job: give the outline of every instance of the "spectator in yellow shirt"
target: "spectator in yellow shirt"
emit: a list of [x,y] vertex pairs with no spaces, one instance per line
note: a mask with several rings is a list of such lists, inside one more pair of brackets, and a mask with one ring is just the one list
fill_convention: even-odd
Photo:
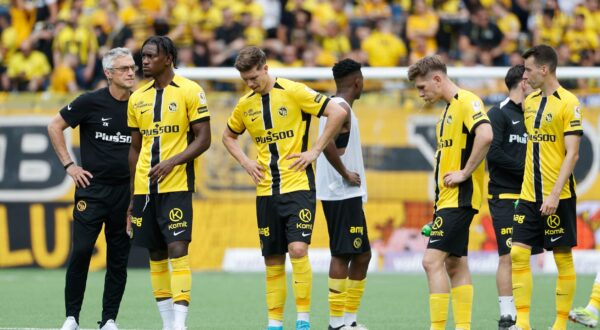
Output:
[[516,15],[508,10],[504,3],[493,3],[492,8],[497,26],[503,33],[507,43],[504,49],[505,53],[510,54],[518,49],[518,44],[521,27],[519,19]]
[[75,77],[75,69],[77,65],[77,57],[72,54],[66,54],[62,62],[55,67],[52,73],[50,80],[50,90],[53,92],[65,94],[68,93],[73,93],[77,92],[78,88],[77,83]]
[[598,35],[595,31],[586,29],[585,24],[585,16],[582,14],[576,14],[574,23],[572,27],[568,29],[564,36],[563,41],[569,48],[571,52],[571,62],[578,64],[581,62],[581,57],[582,53],[594,54],[594,53],[598,47]]
[[541,15],[541,20],[538,22],[533,30],[534,44],[545,44],[556,48],[559,46],[562,40],[563,32],[564,31],[562,27],[557,20],[554,20],[555,11],[552,9],[544,9]]
[[43,90],[46,81],[51,70],[49,62],[45,55],[41,51],[33,50],[30,40],[25,40],[21,45],[20,50],[13,55],[8,63],[7,74],[10,81],[10,86],[4,86],[6,90],[11,90],[35,92]]
[[402,65],[406,62],[407,52],[404,42],[398,37],[391,32],[391,21],[388,19],[381,19],[376,23],[376,27],[367,38],[362,41],[361,46],[362,51],[366,53],[368,64],[374,67],[390,67]]
[[348,38],[341,30],[336,21],[330,21],[326,27],[326,34],[321,43],[323,50],[327,52],[334,57],[339,60],[352,49]]
[[439,18],[436,13],[427,6],[424,0],[414,0],[411,10],[406,23],[406,34],[408,39],[411,52],[411,58],[413,52],[417,52],[418,56],[417,60],[425,56],[436,54],[437,48],[436,36],[439,26]]
[[192,32],[195,42],[200,43],[206,43],[214,39],[214,33],[217,27],[221,25],[223,20],[221,11],[217,7],[213,6],[211,0],[200,0],[199,5],[193,11],[191,15],[192,17]]

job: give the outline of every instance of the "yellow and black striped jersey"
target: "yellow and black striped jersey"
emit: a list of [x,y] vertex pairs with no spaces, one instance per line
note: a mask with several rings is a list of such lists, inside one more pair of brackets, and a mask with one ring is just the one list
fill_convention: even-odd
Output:
[[155,89],[154,80],[146,84],[134,92],[131,96],[128,103],[128,126],[133,130],[138,130],[142,137],[142,144],[135,173],[134,194],[139,195],[154,193],[162,193],[184,191],[195,191],[195,180],[197,168],[197,159],[175,167],[160,183],[151,184],[148,175],[150,168],[156,165],[161,161],[168,159],[184,151],[193,140],[194,136],[191,126],[195,123],[210,120],[205,93],[199,85],[192,81],[176,75],[171,83],[164,89]]
[[483,162],[479,165],[467,180],[454,187],[445,187],[444,182],[444,175],[449,172],[458,171],[464,168],[471,154],[475,137],[475,128],[482,123],[490,123],[480,98],[471,92],[461,89],[457,93],[442,114],[436,126],[437,147],[435,158],[434,178],[435,182],[435,210],[447,208],[467,207],[479,210],[482,200],[484,175],[485,167]]
[[[543,96],[541,91],[530,94],[524,101],[525,117],[525,125],[528,136],[524,178],[520,198],[527,201],[536,202],[542,202],[545,197],[549,195],[558,177],[565,155],[564,136],[572,134],[583,135],[582,122],[582,115],[579,102],[576,96],[560,86],[551,96]],[[575,179],[572,174],[560,193],[560,199],[575,197]]]
[[309,142],[309,131],[311,115],[320,116],[330,99],[310,89],[306,85],[285,79],[277,78],[274,86],[268,94],[262,95],[253,92],[246,95],[241,98],[228,120],[228,126],[231,131],[237,134],[241,134],[247,129],[258,150],[257,162],[266,169],[265,177],[257,186],[257,196],[264,196],[275,195],[297,191],[315,189],[314,178],[314,172],[312,164],[303,171],[290,170],[289,166],[295,161],[285,159],[288,155],[302,152],[307,150]]

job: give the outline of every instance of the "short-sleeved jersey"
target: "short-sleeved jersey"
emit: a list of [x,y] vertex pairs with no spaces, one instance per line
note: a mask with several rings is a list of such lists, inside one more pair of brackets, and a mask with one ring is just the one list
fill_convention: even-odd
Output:
[[310,89],[306,85],[285,79],[277,78],[274,86],[268,94],[263,95],[253,92],[246,95],[241,98],[228,120],[228,127],[233,133],[241,134],[247,129],[258,150],[257,162],[266,169],[265,177],[257,186],[257,196],[267,196],[305,190],[315,190],[314,175],[312,164],[302,171],[288,169],[295,159],[286,160],[287,155],[307,151],[309,143],[309,131],[311,115],[320,116],[330,99]]
[[171,83],[165,89],[155,89],[153,80],[146,84],[133,93],[129,100],[128,109],[128,124],[131,129],[139,131],[142,136],[142,143],[135,174],[134,194],[138,195],[184,191],[195,191],[195,181],[197,166],[197,159],[174,167],[172,171],[159,183],[151,184],[148,174],[151,168],[160,162],[184,151],[193,140],[194,136],[191,126],[196,123],[209,120],[210,118],[205,94],[202,88],[194,82],[180,76],[176,75]]
[[[529,95],[524,101],[525,117],[525,125],[528,135],[524,179],[521,191],[520,199],[533,202],[542,202],[550,193],[558,177],[566,152],[565,148],[564,137],[571,134],[583,135],[582,122],[582,115],[579,102],[576,96],[560,86],[551,96],[543,96],[541,92],[535,92]],[[575,197],[575,179],[572,174],[560,192],[560,199]]]
[[471,154],[475,137],[475,128],[483,123],[490,123],[480,98],[471,92],[461,89],[455,95],[442,114],[436,126],[437,148],[435,156],[435,168],[434,172],[435,188],[435,209],[466,207],[478,210],[482,201],[484,174],[484,166],[483,162],[476,168],[468,179],[455,187],[445,187],[444,182],[444,175],[449,172],[458,171],[464,168]]
[[91,92],[82,94],[66,106],[60,110],[60,115],[69,126],[73,128],[79,126],[80,134],[80,144],[81,164],[82,168],[90,172],[93,176],[91,183],[98,183],[108,185],[126,184],[129,180],[130,174],[127,160],[131,141],[130,130],[127,126],[127,101],[120,101],[111,96],[108,87]]

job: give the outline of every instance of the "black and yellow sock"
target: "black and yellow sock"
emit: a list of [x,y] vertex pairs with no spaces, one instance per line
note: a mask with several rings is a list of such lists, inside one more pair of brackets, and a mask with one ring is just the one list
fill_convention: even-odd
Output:
[[512,275],[512,280],[513,294],[515,305],[517,312],[517,327],[518,327],[524,330],[531,330],[530,319],[530,306],[533,286],[532,277],[530,266],[530,262],[531,250],[518,246],[513,245],[511,249]]
[[330,317],[341,317],[343,318],[347,292],[346,291],[346,279],[336,279],[329,277],[328,281],[329,293],[328,291],[329,313]]
[[470,284],[466,285],[462,285],[451,289],[452,301],[453,312],[454,320],[456,325],[456,329],[470,330],[471,326],[472,307],[473,299],[473,286]]
[[310,312],[312,281],[312,271],[308,256],[306,256],[299,258],[290,258],[292,266],[293,289],[295,296],[297,313],[306,313]]
[[574,295],[576,287],[576,275],[574,267],[572,252],[564,253],[558,253],[554,252],[554,258],[558,272],[558,277],[556,285],[556,319],[552,327],[553,330],[567,330],[568,315],[573,303]]
[[347,279],[347,295],[346,300],[345,309],[344,309],[346,313],[352,313],[356,314],[359,308],[360,304],[364,291],[366,283],[366,279],[360,280],[355,280]]
[[284,313],[284,308],[286,297],[286,282],[285,265],[275,265],[273,266],[266,266],[266,299],[268,311],[268,319],[282,321]]
[[447,293],[433,293],[429,295],[429,306],[430,310],[431,330],[445,330],[448,312],[448,306],[450,295]]
[[153,294],[155,298],[161,300],[165,299],[172,298],[171,283],[171,277],[169,271],[169,266],[168,259],[157,261],[150,260],[151,286],[152,284]]
[[171,281],[171,286],[173,293],[173,299],[174,303],[180,301],[191,302],[190,293],[192,285],[192,279],[190,266],[189,261],[189,257],[190,256],[186,255],[181,257],[171,259],[172,272]]

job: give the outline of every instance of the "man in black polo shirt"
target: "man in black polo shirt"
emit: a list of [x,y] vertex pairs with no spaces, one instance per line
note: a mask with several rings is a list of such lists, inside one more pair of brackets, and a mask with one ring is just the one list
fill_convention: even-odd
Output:
[[517,65],[509,69],[505,78],[506,85],[509,90],[509,97],[489,110],[488,116],[492,125],[494,137],[487,158],[490,179],[488,189],[490,195],[488,202],[493,221],[498,246],[499,260],[496,277],[500,308],[499,330],[506,329],[515,324],[516,311],[512,294],[511,267],[511,260],[510,253],[514,210],[519,197],[523,179],[527,137],[524,124],[524,116],[521,104],[526,96],[531,92],[531,87],[522,79],[525,70],[523,65]]
[[[130,195],[128,157],[131,140],[130,131],[127,125],[127,108],[128,100],[135,82],[136,67],[130,51],[125,48],[116,48],[109,51],[103,58],[103,68],[110,87],[83,94],[78,97],[59,112],[48,126],[48,132],[54,148],[67,173],[76,184],[75,205],[73,212],[73,244],[66,275],[65,297],[66,317],[62,330],[79,330],[79,315],[84,295],[89,265],[95,243],[103,225],[107,244],[107,270],[103,300],[103,309],[100,327],[105,330],[116,330],[115,321],[125,287],[127,275],[126,269],[130,247],[130,242],[126,230],[126,216]],[[80,136],[81,166],[76,165],[67,151],[63,131],[68,127],[80,126]]]

